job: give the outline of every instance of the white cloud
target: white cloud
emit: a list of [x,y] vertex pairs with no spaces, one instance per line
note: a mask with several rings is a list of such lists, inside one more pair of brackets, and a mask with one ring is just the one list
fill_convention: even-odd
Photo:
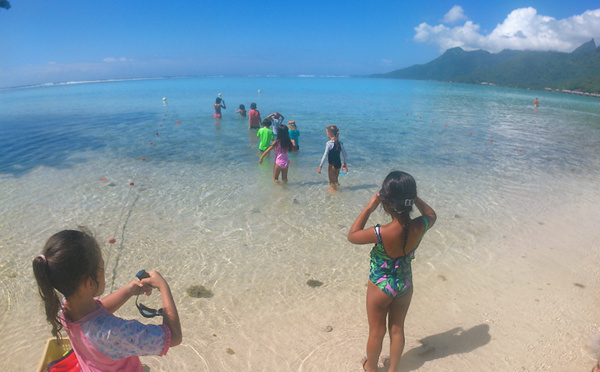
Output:
[[467,18],[462,7],[458,5],[456,5],[451,8],[449,12],[444,15],[444,17],[441,22],[444,23],[453,24],[458,22],[467,20]]
[[111,63],[118,62],[132,62],[133,60],[134,59],[129,59],[125,57],[116,58],[112,57],[108,57],[103,59],[103,62]]
[[480,33],[480,26],[470,21],[466,21],[463,26],[449,27],[442,24],[435,26],[424,23],[415,28],[414,41],[439,46],[442,51],[454,47],[460,47],[466,50],[484,49],[493,52],[498,52],[504,49],[523,50],[549,50],[569,52],[593,38],[600,42],[600,9],[586,11],[582,14],[559,20],[552,17],[537,14],[537,10],[531,7],[513,10],[502,23],[497,25],[493,31],[486,35]]
[[386,59],[382,59],[381,62],[382,65],[386,66],[390,66],[394,63],[390,60]]

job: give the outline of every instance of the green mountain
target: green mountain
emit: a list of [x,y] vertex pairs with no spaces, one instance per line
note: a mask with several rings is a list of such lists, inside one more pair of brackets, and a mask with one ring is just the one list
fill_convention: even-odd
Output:
[[592,39],[570,53],[522,51],[507,50],[494,54],[482,50],[470,51],[465,51],[459,47],[447,50],[443,55],[426,64],[413,66],[383,74],[371,75],[375,77],[420,80],[426,80],[447,81],[480,84],[489,84],[522,88],[563,90],[594,93],[600,93],[600,49]]

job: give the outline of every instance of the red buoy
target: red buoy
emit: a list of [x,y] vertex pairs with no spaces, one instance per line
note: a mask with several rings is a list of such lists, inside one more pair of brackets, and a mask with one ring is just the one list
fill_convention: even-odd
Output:
[[130,182],[129,184],[130,186],[134,186],[134,182]]
[[108,242],[111,244],[113,244],[117,241],[113,238],[110,238]]
[[106,181],[107,179],[103,177],[104,178],[100,178],[100,181]]

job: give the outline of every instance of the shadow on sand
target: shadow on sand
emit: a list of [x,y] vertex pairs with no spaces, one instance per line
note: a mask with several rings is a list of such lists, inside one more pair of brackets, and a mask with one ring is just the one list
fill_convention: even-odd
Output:
[[403,355],[400,363],[399,370],[403,372],[414,371],[420,368],[427,362],[447,357],[451,355],[467,353],[476,349],[489,343],[491,339],[489,332],[489,325],[485,324],[481,324],[464,331],[461,326],[445,332],[430,336],[420,340],[422,345],[414,348],[408,351]]

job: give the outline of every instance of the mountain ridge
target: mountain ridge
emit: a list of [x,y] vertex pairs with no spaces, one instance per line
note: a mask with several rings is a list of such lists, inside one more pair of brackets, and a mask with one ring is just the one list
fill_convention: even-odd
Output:
[[371,75],[371,77],[416,80],[430,80],[479,84],[486,84],[521,88],[553,90],[572,92],[600,93],[600,48],[592,39],[569,53],[549,51],[519,51],[507,49],[495,54],[483,50],[465,51],[459,47],[448,49],[439,57],[425,64],[412,66],[407,68],[395,70],[387,73]]

